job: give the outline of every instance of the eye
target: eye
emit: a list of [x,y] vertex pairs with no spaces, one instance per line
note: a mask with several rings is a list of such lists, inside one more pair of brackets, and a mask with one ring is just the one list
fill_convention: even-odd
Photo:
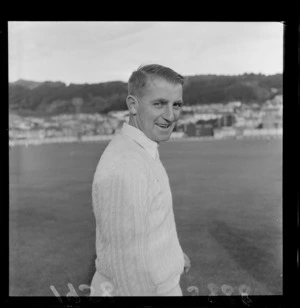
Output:
[[180,103],[175,103],[174,105],[176,109],[180,109],[181,108],[183,104],[179,102]]
[[152,104],[156,107],[161,107],[162,106],[162,102],[157,101]]

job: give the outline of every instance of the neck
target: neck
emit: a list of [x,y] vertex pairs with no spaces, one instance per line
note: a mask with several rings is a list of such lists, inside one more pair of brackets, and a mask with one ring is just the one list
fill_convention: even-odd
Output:
[[[139,126],[137,122],[136,117],[130,115],[128,124],[138,129],[146,135],[143,131]],[[154,140],[152,141],[155,141],[159,146],[159,142]]]
[[136,128],[140,129],[137,124],[136,121],[136,119],[132,116],[130,116],[128,124]]

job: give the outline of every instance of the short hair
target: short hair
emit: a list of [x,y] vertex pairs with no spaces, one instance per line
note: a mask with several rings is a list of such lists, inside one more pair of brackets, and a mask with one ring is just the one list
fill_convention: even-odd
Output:
[[165,80],[171,83],[184,85],[185,79],[184,77],[173,70],[171,68],[156,64],[152,64],[148,65],[144,65],[140,66],[137,70],[132,73],[129,79],[128,84],[128,95],[142,95],[142,92],[150,78],[154,78],[157,77]]

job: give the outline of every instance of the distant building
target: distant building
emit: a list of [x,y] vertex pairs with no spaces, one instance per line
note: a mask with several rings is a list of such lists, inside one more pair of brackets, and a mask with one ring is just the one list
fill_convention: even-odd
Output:
[[282,105],[283,103],[283,96],[282,94],[278,94],[272,99],[272,103],[276,105]]
[[14,129],[9,131],[9,139],[43,139],[45,136],[45,132],[42,130],[35,130],[37,129],[29,130],[24,130]]
[[222,116],[218,118],[217,125],[217,127],[232,127],[236,122],[236,116],[231,112],[227,112],[229,113],[225,113],[221,114]]
[[204,136],[214,136],[214,129],[212,124],[210,123],[204,124],[186,123],[188,124],[184,124],[184,132],[188,137],[199,136],[199,137]]
[[60,129],[56,127],[50,127],[52,128],[48,128],[44,130],[45,136],[46,138],[53,137],[60,137],[64,135],[64,132]]
[[266,129],[281,128],[282,128],[282,118],[280,115],[272,113],[266,113],[262,118],[262,128]]
[[237,116],[236,119],[236,123],[234,125],[235,128],[257,128],[261,123],[261,118],[257,117],[248,117],[246,118]]
[[[275,128],[282,128],[282,121],[283,107],[281,103],[282,97],[282,95],[277,95],[273,101],[266,101],[263,105],[261,109],[263,113],[262,118],[262,128],[266,128],[270,129]],[[276,101],[277,98],[277,103]]]
[[104,126],[103,128],[103,125],[98,125],[96,129],[96,134],[98,135],[102,135],[106,134],[106,130]]
[[111,111],[107,114],[118,119],[119,120],[123,120],[128,117],[129,119],[129,111],[127,110],[124,110],[120,111]]
[[224,115],[222,119],[223,121],[223,126],[227,126],[225,127],[231,126],[229,127],[234,126],[232,125],[236,122],[235,117],[233,114],[228,114]]
[[76,136],[76,131],[73,129],[69,127],[63,127],[62,130],[63,135],[67,137],[72,137]]

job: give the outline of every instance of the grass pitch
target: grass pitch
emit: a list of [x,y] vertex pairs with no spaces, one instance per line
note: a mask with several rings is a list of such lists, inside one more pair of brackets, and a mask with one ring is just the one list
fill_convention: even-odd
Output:
[[[171,141],[160,145],[160,156],[169,176],[173,195],[174,209],[179,239],[184,252],[189,256],[192,266],[189,272],[182,275],[181,284],[184,295],[191,295],[187,288],[191,286],[197,287],[197,295],[208,295],[212,292],[223,296],[226,291],[238,296],[242,285],[250,295],[282,295],[282,140],[221,140],[219,141]],[[54,287],[60,295],[64,296],[69,292],[68,283],[73,285],[78,295],[86,295],[88,291],[81,291],[77,288],[82,284],[90,284],[94,271],[95,245],[95,224],[91,201],[91,185],[96,165],[107,143],[83,143],[79,144],[48,144],[36,146],[16,146],[10,150],[10,197],[9,236],[10,252],[10,296],[54,296],[50,286]]]

